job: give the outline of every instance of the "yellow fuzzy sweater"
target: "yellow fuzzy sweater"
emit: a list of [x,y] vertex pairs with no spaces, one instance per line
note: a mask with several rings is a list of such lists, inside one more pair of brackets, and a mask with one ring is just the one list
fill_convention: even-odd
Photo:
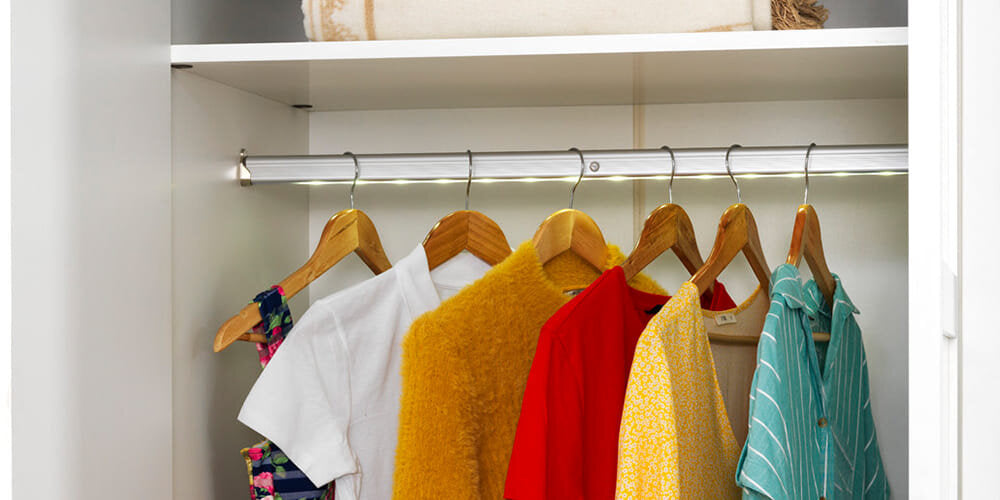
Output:
[[[572,253],[564,253],[541,267],[534,246],[528,241],[479,280],[414,322],[403,342],[401,409],[394,478],[394,499],[474,500],[502,498],[504,483],[526,383],[541,327],[570,297],[562,291],[568,288],[584,288],[600,275],[597,270]],[[639,275],[629,283],[640,290],[662,294],[666,293],[648,277]],[[624,257],[616,247],[609,247],[609,266],[620,264]]]

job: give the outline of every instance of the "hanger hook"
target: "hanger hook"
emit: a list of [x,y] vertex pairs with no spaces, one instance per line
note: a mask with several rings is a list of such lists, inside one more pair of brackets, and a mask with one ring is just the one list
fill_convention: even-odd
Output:
[[810,155],[813,148],[816,147],[816,143],[814,142],[808,146],[805,157],[804,169],[805,175],[805,180],[804,199],[803,204],[808,204],[809,184],[809,175]]
[[352,152],[348,151],[343,154],[346,156],[350,156],[354,163],[354,167],[355,171],[354,176],[350,190],[350,203],[351,209],[355,209],[355,191],[358,180],[360,176],[360,167],[359,162],[356,156]]
[[669,153],[671,161],[671,174],[668,185],[668,203],[673,203],[672,194],[672,186],[674,179],[676,171],[676,161],[675,156],[672,150],[669,146],[664,145],[660,149],[666,151]]
[[725,164],[727,172],[733,183],[736,189],[737,199],[737,203],[742,203],[740,187],[732,172],[730,161],[730,154],[734,149],[743,147],[739,144],[733,144],[726,150],[725,160]]
[[466,190],[465,205],[465,210],[468,211],[470,206],[470,197],[471,185],[473,177],[473,155],[471,150],[467,150],[468,160],[468,177]]
[[580,183],[581,183],[585,173],[586,165],[583,153],[577,148],[574,147],[569,150],[578,154],[580,159],[580,173],[578,178],[571,190],[571,195],[570,199],[569,208],[572,209],[574,205],[575,192]]

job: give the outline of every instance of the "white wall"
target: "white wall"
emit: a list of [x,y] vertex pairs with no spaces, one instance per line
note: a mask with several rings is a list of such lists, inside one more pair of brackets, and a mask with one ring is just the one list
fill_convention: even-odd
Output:
[[[311,113],[310,150],[312,154],[437,151],[583,148],[679,147],[712,147],[738,142],[749,145],[905,143],[907,139],[905,99],[822,102],[808,101],[641,106],[636,116],[631,106],[376,111]],[[810,197],[821,219],[828,262],[860,309],[871,373],[873,399],[887,473],[896,498],[907,498],[907,404],[906,395],[907,295],[907,177],[812,177]],[[413,248],[440,217],[464,205],[464,184],[359,185],[356,193],[358,207],[371,214],[390,258],[395,261]],[[569,190],[568,182],[473,184],[471,205],[497,221],[513,246],[530,237],[546,215],[567,205]],[[609,241],[629,250],[646,214],[666,199],[665,182],[584,182],[577,191],[576,206],[594,216]],[[802,179],[742,179],[743,197],[756,215],[770,266],[781,264],[787,252],[794,213],[802,197]],[[695,225],[703,255],[710,251],[719,215],[735,198],[729,179],[679,179],[674,183],[675,200],[687,209]],[[326,218],[347,205],[347,185],[310,187],[310,246],[315,245]],[[359,259],[348,258],[311,286],[312,301],[371,276]],[[648,272],[670,290],[685,280],[681,266],[668,254],[649,267]],[[750,292],[753,279],[747,265],[740,260],[722,276],[738,298]]]
[[169,3],[113,0],[15,1],[13,5],[13,290],[13,476],[14,498],[172,498],[171,459],[170,201],[169,52]]
[[[174,498],[189,500],[242,498],[247,495],[247,471],[239,451],[261,439],[235,419],[242,402],[261,369],[254,344],[239,342],[219,354],[211,352],[216,329],[252,299],[257,292],[265,290],[301,265],[307,258],[308,189],[297,186],[268,186],[240,187],[236,181],[236,161],[240,148],[251,148],[254,154],[291,154],[307,152],[308,120],[306,113],[178,70],[173,75],[173,407],[174,418],[173,459]],[[296,317],[303,311],[307,302],[304,294],[290,301]]]
[[279,42],[303,41],[306,39],[299,0],[172,0],[172,41],[176,44],[215,43]]

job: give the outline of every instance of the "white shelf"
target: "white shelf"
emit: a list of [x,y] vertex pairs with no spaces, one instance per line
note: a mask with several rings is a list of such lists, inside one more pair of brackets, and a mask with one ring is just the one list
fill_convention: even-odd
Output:
[[173,45],[172,63],[194,65],[190,72],[288,104],[311,104],[317,110],[662,103],[905,97],[906,89],[907,28],[866,28],[821,30],[472,39],[353,42]]

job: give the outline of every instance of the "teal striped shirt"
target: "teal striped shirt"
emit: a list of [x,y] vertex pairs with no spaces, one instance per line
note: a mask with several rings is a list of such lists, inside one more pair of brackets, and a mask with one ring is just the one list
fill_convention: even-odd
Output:
[[[854,316],[858,312],[837,278],[832,312],[812,280],[802,286],[797,267],[786,264],[777,268],[771,277],[771,304],[758,346],[758,362],[751,388],[748,436],[739,460],[736,478],[745,499],[887,499],[889,490],[882,463],[871,409],[867,363],[860,329]],[[831,333],[829,345],[813,343],[813,331]]]

